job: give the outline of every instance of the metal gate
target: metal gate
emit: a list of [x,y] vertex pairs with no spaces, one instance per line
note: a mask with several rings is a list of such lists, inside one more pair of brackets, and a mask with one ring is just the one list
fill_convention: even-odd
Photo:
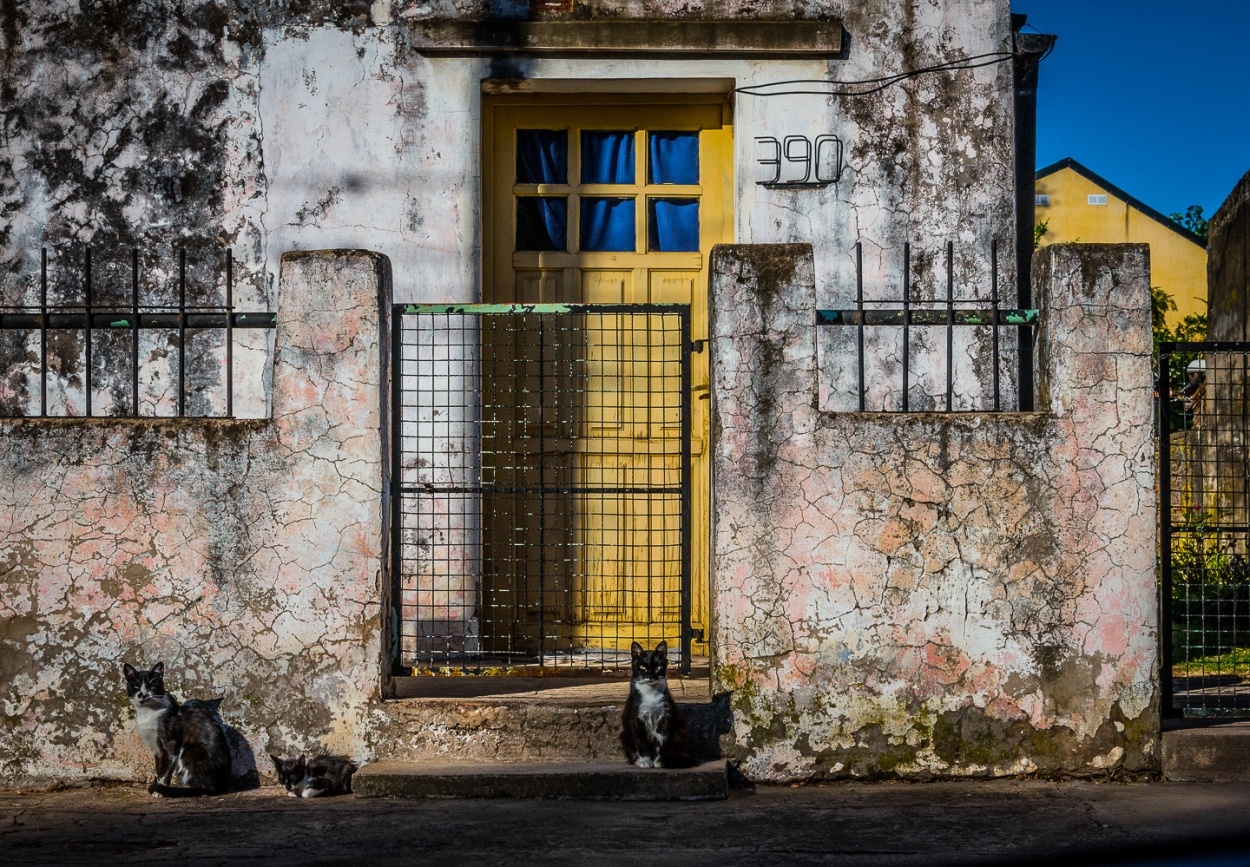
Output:
[[396,673],[540,674],[628,671],[632,640],[649,647],[664,639],[684,672],[690,671],[691,498],[690,305],[662,304],[537,305],[396,305],[393,316],[391,581]]
[[1161,679],[1165,716],[1250,716],[1250,424],[1247,388],[1250,380],[1250,343],[1161,343],[1159,362],[1159,420]]

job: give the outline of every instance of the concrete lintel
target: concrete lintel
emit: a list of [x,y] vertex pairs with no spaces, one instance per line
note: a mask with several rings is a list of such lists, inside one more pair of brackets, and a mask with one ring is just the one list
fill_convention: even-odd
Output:
[[416,21],[411,24],[413,47],[424,55],[474,56],[524,53],[529,55],[559,57],[593,56],[670,57],[765,57],[782,59],[839,57],[843,52],[843,30],[840,23],[831,21],[797,20],[782,21],[636,20],[492,21]]

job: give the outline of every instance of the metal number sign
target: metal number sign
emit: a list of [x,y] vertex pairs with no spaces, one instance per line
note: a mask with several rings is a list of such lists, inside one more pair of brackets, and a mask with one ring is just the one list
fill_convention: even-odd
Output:
[[812,140],[800,135],[786,136],[781,142],[772,136],[756,137],[755,141],[771,148],[771,155],[760,157],[756,163],[773,170],[771,178],[756,181],[760,185],[770,188],[803,187],[822,187],[837,182],[840,178],[843,152],[842,141],[836,135],[824,134]]

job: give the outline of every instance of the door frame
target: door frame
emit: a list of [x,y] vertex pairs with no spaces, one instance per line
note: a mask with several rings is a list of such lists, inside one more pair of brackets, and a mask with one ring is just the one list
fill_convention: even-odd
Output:
[[[479,150],[481,186],[479,190],[480,298],[485,303],[515,303],[515,286],[502,289],[496,286],[495,216],[500,203],[495,202],[499,167],[495,160],[495,137],[500,132],[495,115],[498,108],[551,108],[585,106],[634,106],[638,107],[717,106],[720,110],[720,128],[728,130],[729,137],[723,158],[720,199],[723,243],[733,243],[737,230],[736,147],[733,136],[733,78],[681,80],[668,79],[570,80],[530,80],[504,83],[483,79],[480,106],[481,137]],[[693,630],[704,654],[711,654],[712,616],[711,510],[713,497],[710,463],[710,341],[708,332],[710,304],[710,252],[708,248],[700,270],[704,273],[702,322],[693,322],[692,346],[695,352],[708,352],[708,393],[697,396],[687,387],[694,410],[702,410],[703,466],[690,485],[703,487],[702,514],[695,519],[701,531],[692,538],[692,550],[703,578],[692,591],[700,597],[694,604],[702,609],[699,629]],[[574,299],[558,299],[567,303]]]

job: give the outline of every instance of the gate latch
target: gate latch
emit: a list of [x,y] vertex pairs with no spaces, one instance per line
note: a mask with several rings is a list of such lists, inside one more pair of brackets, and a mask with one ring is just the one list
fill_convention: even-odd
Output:
[[706,339],[697,339],[690,342],[690,351],[693,353],[701,353],[705,351]]

